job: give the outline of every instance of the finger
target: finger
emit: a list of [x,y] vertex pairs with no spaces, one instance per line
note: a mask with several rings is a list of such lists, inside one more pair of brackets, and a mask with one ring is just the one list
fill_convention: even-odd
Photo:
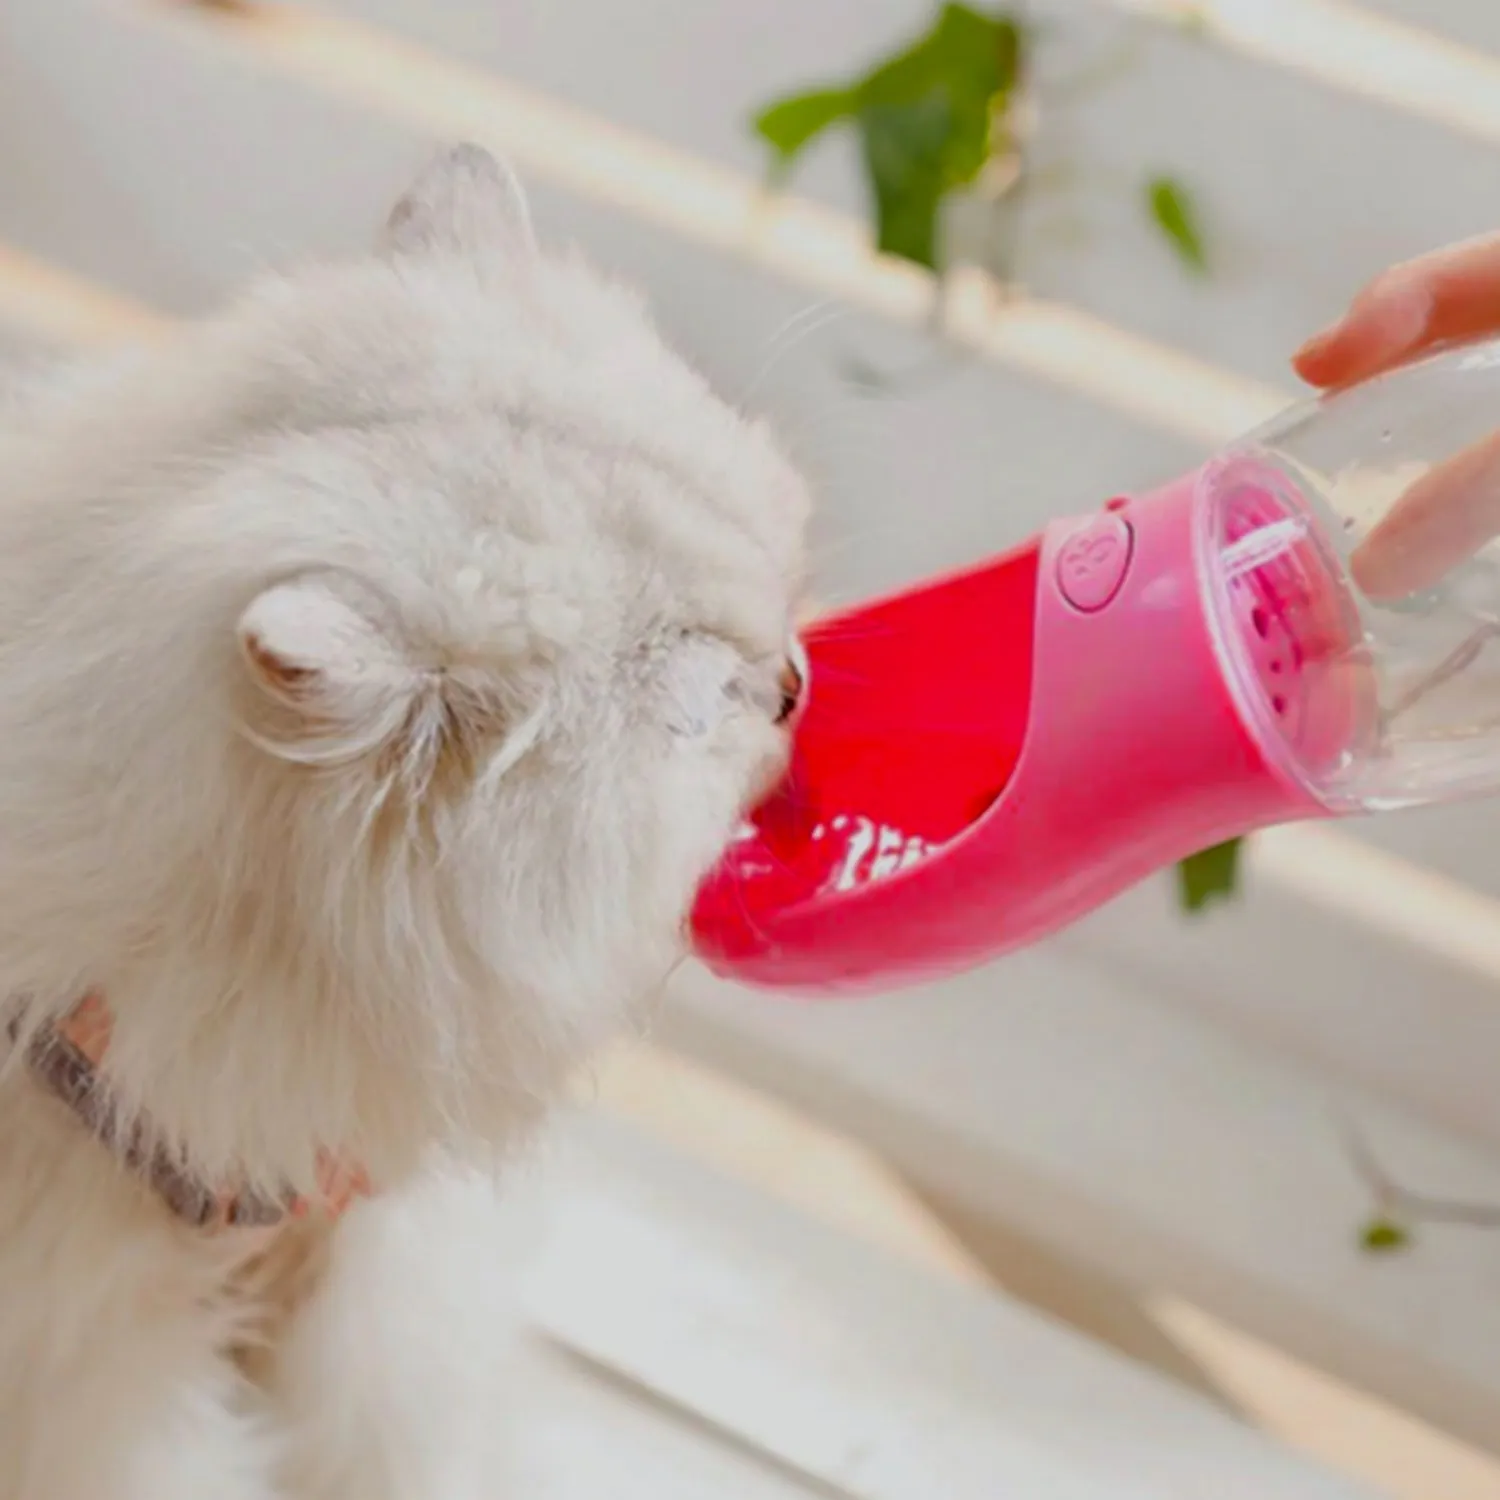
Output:
[[1430,587],[1500,533],[1500,433],[1495,433],[1433,468],[1411,485],[1358,547],[1350,560],[1355,583],[1373,600],[1390,601]]
[[1310,340],[1293,358],[1293,368],[1300,377],[1316,387],[1328,389],[1354,384],[1411,356],[1424,345],[1433,314],[1433,297],[1424,279],[1389,272],[1358,296],[1343,319],[1330,329]]
[[1307,343],[1293,358],[1294,369],[1311,384],[1326,388],[1355,384],[1443,343],[1500,331],[1500,235],[1491,235],[1455,245],[1392,268],[1375,279],[1356,298],[1344,318]]

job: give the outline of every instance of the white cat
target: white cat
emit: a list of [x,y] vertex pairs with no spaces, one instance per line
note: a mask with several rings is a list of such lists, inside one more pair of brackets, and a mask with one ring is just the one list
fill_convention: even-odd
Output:
[[801,580],[805,488],[762,429],[730,410],[656,337],[636,301],[577,262],[541,255],[510,178],[488,154],[466,146],[443,154],[395,208],[376,256],[265,284],[228,312],[121,363],[32,388],[0,410],[0,1500],[466,1500],[486,1494],[475,1437],[486,1398],[471,1385],[490,1248],[477,1228],[494,1172],[581,1059],[657,989],[681,952],[685,908],[743,808],[781,767],[797,679],[787,643]]

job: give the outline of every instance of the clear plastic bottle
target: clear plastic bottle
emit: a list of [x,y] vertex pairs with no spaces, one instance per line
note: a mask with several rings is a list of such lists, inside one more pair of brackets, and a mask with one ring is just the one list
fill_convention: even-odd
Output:
[[[1331,812],[1373,811],[1460,798],[1500,788],[1500,459],[1500,340],[1448,350],[1350,389],[1295,406],[1206,465],[1199,475],[1210,556],[1204,580],[1221,579],[1209,601],[1231,667],[1260,713],[1282,703],[1282,741],[1291,769]],[[1278,690],[1258,642],[1284,626],[1291,638]],[[1338,593],[1299,586],[1324,567],[1343,579]],[[1246,590],[1258,594],[1250,633],[1234,615]]]

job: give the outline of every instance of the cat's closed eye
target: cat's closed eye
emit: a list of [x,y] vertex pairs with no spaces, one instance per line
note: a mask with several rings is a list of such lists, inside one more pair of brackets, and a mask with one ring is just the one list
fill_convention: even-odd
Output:
[[663,680],[670,724],[675,733],[694,737],[710,733],[735,706],[766,716],[776,727],[790,726],[806,694],[807,666],[799,646],[793,645],[782,658],[747,664],[737,650],[719,637],[685,635],[666,666]]

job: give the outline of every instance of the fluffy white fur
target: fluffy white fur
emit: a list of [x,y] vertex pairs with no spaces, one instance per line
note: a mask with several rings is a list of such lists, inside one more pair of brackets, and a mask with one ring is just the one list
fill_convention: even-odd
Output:
[[805,491],[764,432],[729,409],[656,337],[636,300],[572,260],[541,255],[508,176],[480,150],[443,154],[396,207],[376,255],[262,285],[225,313],[112,366],[71,372],[0,401],[0,1021],[24,1004],[28,1024],[101,986],[117,1020],[106,1073],[123,1120],[144,1116],[200,1178],[312,1189],[318,1148],[347,1150],[374,1176],[378,1195],[333,1227],[315,1220],[258,1254],[243,1237],[188,1230],[10,1055],[0,1070],[0,1500],[464,1500],[484,1494],[477,1447],[484,1229],[493,1172],[589,1050],[655,991],[680,953],[686,903],[746,803],[784,759],[779,683],[800,576]]

